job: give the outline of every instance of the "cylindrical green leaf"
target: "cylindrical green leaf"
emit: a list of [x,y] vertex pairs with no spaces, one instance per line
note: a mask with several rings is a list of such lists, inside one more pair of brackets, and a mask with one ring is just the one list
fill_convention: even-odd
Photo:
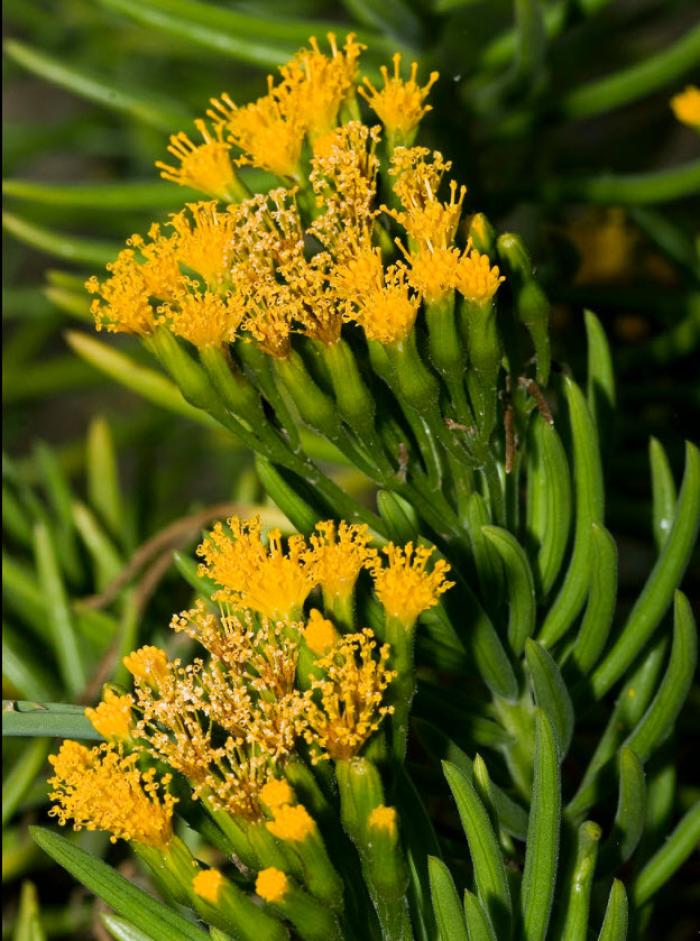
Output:
[[700,800],[683,817],[661,848],[638,875],[631,887],[631,894],[635,907],[640,907],[654,895],[671,877],[698,845],[700,838]]
[[557,880],[561,800],[559,762],[555,734],[549,719],[543,710],[537,709],[536,714],[534,776],[520,904],[521,918],[524,941],[545,941]]
[[510,891],[503,858],[486,810],[479,799],[473,786],[463,771],[449,762],[443,762],[443,769],[457,806],[462,824],[469,845],[478,897],[488,912],[498,937],[507,937],[511,927],[511,906]]
[[602,471],[596,430],[582,392],[572,379],[564,380],[564,390],[569,412],[573,448],[575,504],[576,508],[573,551],[567,572],[558,594],[551,605],[539,638],[544,646],[550,647],[567,632],[584,603],[590,579],[591,549],[590,531],[592,523],[603,523],[604,499]]
[[574,727],[574,711],[568,691],[557,666],[550,654],[538,643],[529,639],[525,644],[526,657],[537,704],[548,716],[555,734],[560,760],[564,758],[570,745]]
[[602,928],[598,936],[598,941],[624,941],[627,937],[628,915],[628,903],[625,888],[622,882],[614,879],[609,896]]
[[525,551],[515,537],[509,531],[493,526],[483,526],[481,532],[498,552],[504,567],[508,590],[509,617],[508,628],[508,642],[514,654],[519,657],[524,650],[525,642],[534,631],[536,612],[536,603],[534,579]]
[[590,896],[596,865],[598,846],[602,831],[597,823],[587,820],[578,828],[576,854],[569,880],[562,888],[564,895],[556,925],[553,929],[553,936],[566,941],[586,941],[588,935]]
[[668,459],[663,447],[657,439],[652,436],[649,443],[649,454],[652,483],[652,494],[653,528],[656,545],[659,553],[663,548],[672,529],[676,507],[677,496],[675,483]]
[[586,608],[571,655],[571,660],[580,674],[587,675],[594,666],[605,647],[609,634],[615,612],[617,596],[617,546],[611,534],[600,524],[594,523],[591,528],[592,547],[591,551],[590,582]]
[[596,698],[601,698],[624,673],[641,650],[660,622],[672,601],[674,591],[679,584],[691,557],[700,523],[700,451],[688,441],[686,447],[686,467],[672,527],[661,553],[613,648],[592,675],[592,689]]
[[584,313],[587,341],[587,399],[590,412],[597,430],[602,453],[606,454],[610,444],[616,399],[615,380],[611,355],[605,332],[598,318],[587,309]]
[[665,676],[652,702],[639,723],[625,741],[625,745],[634,751],[642,762],[646,761],[654,748],[664,740],[671,730],[690,690],[696,670],[698,655],[697,631],[688,599],[678,590],[675,595],[674,614],[674,637],[670,660]]
[[469,941],[467,931],[458,893],[449,870],[443,861],[431,855],[428,859],[428,867],[432,901],[437,925],[442,938],[452,941]]
[[469,941],[497,941],[497,939],[485,910],[476,895],[465,889],[464,898],[464,911]]
[[646,793],[644,769],[635,752],[625,746],[620,751],[618,760],[619,794],[616,813],[612,831],[601,852],[600,869],[606,871],[612,871],[631,857],[641,837],[645,822],[645,803]]

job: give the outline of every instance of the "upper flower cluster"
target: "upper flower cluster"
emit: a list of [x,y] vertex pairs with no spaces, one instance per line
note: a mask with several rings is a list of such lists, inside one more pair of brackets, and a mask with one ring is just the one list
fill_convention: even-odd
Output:
[[[147,335],[161,324],[198,347],[224,347],[238,337],[254,341],[268,354],[283,359],[289,355],[292,334],[300,333],[330,345],[339,339],[343,322],[359,323],[368,338],[387,345],[403,341],[411,330],[423,303],[431,305],[456,291],[472,302],[487,303],[503,280],[495,266],[459,235],[466,187],[443,180],[451,165],[440,153],[412,145],[421,119],[430,108],[425,99],[439,76],[434,72],[421,88],[415,62],[407,79],[401,76],[401,56],[394,56],[392,74],[383,68],[384,87],[377,89],[365,78],[358,91],[382,126],[362,123],[357,96],[360,46],[351,34],[341,49],[329,34],[330,52],[324,53],[314,39],[280,70],[279,79],[269,78],[267,95],[241,108],[225,93],[212,101],[207,120],[195,121],[202,143],[195,143],[183,132],[172,137],[169,150],[176,164],[158,163],[165,178],[197,189],[212,200],[190,204],[162,226],[154,225],[145,239],[136,235],[108,268],[110,275],[103,283],[93,277],[87,283],[98,328]],[[265,194],[249,194],[235,167],[248,164],[271,173],[279,183]],[[380,178],[380,164],[388,171]]]

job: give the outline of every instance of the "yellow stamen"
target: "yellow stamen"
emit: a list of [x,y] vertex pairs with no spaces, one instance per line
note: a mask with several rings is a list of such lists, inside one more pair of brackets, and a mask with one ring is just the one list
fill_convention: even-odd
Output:
[[386,566],[378,558],[370,566],[374,582],[375,592],[387,615],[398,620],[407,627],[411,627],[419,615],[435,605],[442,594],[455,584],[445,578],[451,567],[445,560],[437,560],[431,571],[427,571],[427,565],[434,551],[433,547],[415,546],[410,542],[403,548],[390,543],[382,549],[387,558]]
[[321,656],[327,653],[338,641],[339,635],[331,621],[327,619],[316,609],[312,609],[304,633],[304,639],[308,648],[317,656]]
[[397,831],[397,813],[395,808],[383,805],[379,805],[372,810],[368,819],[368,824],[371,829],[384,830],[392,836],[395,836]]
[[424,103],[432,87],[439,78],[439,72],[432,71],[425,86],[421,87],[417,84],[417,62],[411,64],[410,77],[406,80],[402,79],[400,73],[401,55],[397,52],[392,58],[394,69],[391,77],[386,66],[382,66],[381,71],[385,86],[378,91],[367,78],[363,79],[366,87],[360,87],[358,91],[382,121],[388,132],[398,135],[405,143],[410,141],[424,115],[431,110],[431,106]]
[[132,840],[146,845],[164,848],[172,838],[172,813],[176,799],[166,791],[172,776],[166,774],[159,783],[155,778],[155,768],[142,773],[137,766],[140,757],[135,753],[125,756],[114,745],[103,745],[90,750],[74,741],[65,740],[58,754],[49,758],[55,774],[48,783],[54,788],[49,797],[58,803],[48,812],[52,816],[56,816],[62,826],[72,819],[74,829],[102,830],[110,832],[112,843],[119,839]]
[[196,895],[215,906],[218,902],[221,891],[225,883],[225,879],[221,872],[217,869],[212,868],[207,870],[200,870],[194,877],[192,881],[192,888]]
[[288,888],[288,879],[284,872],[273,867],[269,867],[259,872],[256,881],[255,889],[258,895],[266,901],[272,903],[281,901],[284,897]]
[[131,737],[133,699],[129,694],[120,696],[110,689],[105,689],[103,700],[96,708],[85,708],[85,714],[97,732],[101,734],[104,738],[127,739]]
[[267,827],[272,834],[280,839],[295,842],[303,842],[316,831],[316,825],[313,819],[302,805],[283,805],[275,809],[274,820],[267,823]]
[[672,110],[679,121],[693,128],[700,128],[700,88],[694,85],[689,85],[684,90],[673,97],[670,102]]
[[374,658],[373,652],[377,645],[373,632],[367,628],[360,633],[344,635],[326,656],[318,660],[316,665],[326,673],[325,678],[313,681],[312,689],[306,693],[307,705],[306,717],[309,727],[305,733],[306,741],[317,749],[311,760],[315,763],[325,758],[350,759],[356,755],[373,732],[377,730],[385,715],[393,712],[393,707],[381,706],[383,693],[396,674],[385,667],[389,656],[389,646],[384,643],[379,650],[378,660]]
[[222,126],[217,124],[213,136],[203,120],[199,119],[194,122],[204,142],[200,144],[194,144],[185,132],[181,132],[171,136],[168,150],[181,164],[175,167],[158,160],[155,165],[160,170],[162,178],[200,191],[211,197],[222,200],[231,200],[237,185],[236,176],[229,155],[230,145],[222,140]]

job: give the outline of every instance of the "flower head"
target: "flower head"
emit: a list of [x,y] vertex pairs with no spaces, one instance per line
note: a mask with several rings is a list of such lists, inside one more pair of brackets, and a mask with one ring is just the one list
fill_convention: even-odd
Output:
[[371,535],[367,524],[349,524],[343,521],[337,524],[333,521],[324,521],[316,524],[315,532],[309,538],[312,548],[307,557],[309,564],[314,567],[316,581],[321,585],[325,598],[346,598],[351,594],[360,571],[377,555],[376,550],[370,547]]
[[143,772],[137,767],[139,757],[136,753],[124,756],[119,748],[109,744],[89,749],[74,741],[68,740],[63,742],[58,754],[49,758],[54,774],[49,783],[53,789],[50,796],[56,803],[50,812],[63,826],[71,818],[75,829],[102,830],[110,832],[112,843],[119,839],[132,840],[146,845],[164,848],[172,837],[172,813],[176,799],[166,791],[171,775],[166,775],[158,782],[153,768]]
[[275,836],[282,840],[294,842],[304,842],[317,831],[315,822],[303,805],[282,805],[274,809],[274,819],[267,823],[268,830]]
[[229,154],[231,145],[222,139],[222,125],[217,125],[212,133],[203,119],[197,119],[194,123],[203,140],[200,144],[193,143],[186,133],[182,132],[171,136],[168,151],[179,162],[179,166],[171,166],[159,160],[155,165],[161,171],[161,177],[183,186],[188,186],[216,199],[225,200],[232,199],[239,186]]
[[370,813],[368,819],[368,825],[370,829],[385,831],[391,835],[395,835],[397,830],[397,813],[395,808],[383,805],[377,805]]
[[105,689],[103,700],[96,708],[85,708],[85,714],[97,732],[107,739],[128,739],[131,735],[133,698],[128,694],[120,696],[110,689]]
[[315,664],[326,673],[324,678],[313,681],[311,690],[306,692],[308,729],[304,733],[307,742],[317,748],[312,761],[317,762],[323,758],[346,759],[354,757],[381,723],[385,715],[392,712],[392,707],[382,705],[383,694],[396,674],[385,667],[389,656],[389,645],[380,646],[376,659],[374,653],[377,643],[372,631],[367,628],[359,633],[344,635],[328,653]]
[[196,551],[205,560],[200,567],[200,573],[211,578],[221,587],[215,598],[221,602],[244,606],[272,619],[298,616],[309,593],[316,583],[313,568],[305,563],[306,544],[302,536],[293,536],[288,539],[285,553],[280,531],[276,529],[269,531],[266,545],[262,542],[261,523],[259,518],[243,521],[233,516],[228,522],[230,536],[219,523]]
[[386,565],[378,558],[370,566],[374,582],[374,590],[387,615],[398,620],[408,628],[412,627],[419,615],[436,604],[440,596],[455,584],[445,578],[451,567],[445,560],[438,560],[429,571],[427,565],[434,551],[433,547],[415,546],[410,542],[402,548],[390,543],[382,549],[387,558]]
[[261,898],[270,903],[279,902],[284,898],[288,888],[288,879],[284,872],[273,867],[269,867],[259,872],[256,881],[255,889],[257,893]]
[[400,75],[401,55],[397,52],[392,58],[394,74],[390,76],[387,66],[382,66],[381,71],[385,87],[379,90],[365,77],[363,86],[358,91],[381,120],[390,135],[395,135],[399,143],[411,143],[422,117],[432,108],[424,103],[432,87],[439,78],[439,73],[431,72],[427,83],[421,88],[417,82],[418,63],[412,62],[409,79],[404,80]]
[[131,653],[123,658],[124,665],[134,679],[143,684],[157,689],[165,684],[170,677],[169,662],[165,651],[154,646],[146,645]]
[[208,902],[215,905],[218,903],[220,892],[226,881],[223,875],[218,869],[212,868],[213,869],[201,870],[195,875],[192,881],[192,888],[196,895]]
[[161,305],[158,309],[161,321],[167,325],[174,334],[185,339],[199,349],[211,346],[223,347],[233,342],[239,331],[244,315],[244,311],[240,296],[228,291],[224,294],[204,289],[192,279],[183,278],[181,288],[172,301]]
[[460,260],[455,274],[454,285],[461,294],[469,301],[482,304],[490,301],[505,278],[501,275],[497,266],[491,267],[489,258],[474,249],[465,251]]
[[311,609],[304,633],[304,639],[309,650],[318,657],[327,653],[338,641],[339,635],[332,622],[324,617],[318,609]]
[[671,107],[677,119],[688,126],[695,128],[700,129],[700,88],[694,85],[689,85],[681,92],[674,96],[671,100]]
[[273,810],[283,805],[287,805],[292,804],[294,797],[293,789],[285,779],[272,778],[263,787],[260,794],[262,802],[269,808]]

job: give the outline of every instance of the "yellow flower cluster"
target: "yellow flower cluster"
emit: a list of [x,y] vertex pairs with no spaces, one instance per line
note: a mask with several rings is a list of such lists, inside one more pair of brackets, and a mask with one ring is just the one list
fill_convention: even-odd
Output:
[[[162,325],[198,348],[225,347],[237,338],[257,343],[269,356],[285,359],[290,353],[293,333],[300,333],[326,344],[337,343],[344,322],[358,323],[369,339],[385,344],[400,343],[411,332],[423,302],[430,305],[456,290],[470,301],[489,302],[503,278],[484,255],[456,244],[466,189],[451,180],[444,200],[439,193],[450,164],[440,153],[411,146],[421,119],[430,108],[425,99],[438,77],[434,72],[422,88],[418,83],[415,62],[407,79],[401,77],[400,56],[395,56],[393,73],[383,69],[384,88],[377,90],[367,79],[358,91],[385,127],[362,124],[355,91],[361,46],[349,35],[341,50],[331,34],[327,54],[314,39],[280,70],[279,80],[269,77],[267,95],[239,108],[226,93],[212,100],[208,124],[202,119],[195,123],[203,142],[195,145],[184,132],[171,137],[169,150],[178,165],[158,163],[164,178],[196,188],[217,202],[191,203],[162,226],[154,225],[145,239],[135,235],[108,269],[109,277],[101,282],[93,276],[87,283],[98,328],[147,336]],[[240,152],[235,162],[255,166],[275,175],[282,185],[263,195],[248,195],[234,168],[232,151]],[[389,177],[383,182],[390,205],[378,204],[379,147],[384,148]]]
[[693,128],[700,129],[700,88],[695,85],[689,85],[681,92],[674,96],[671,100],[671,107],[677,119],[681,122]]

